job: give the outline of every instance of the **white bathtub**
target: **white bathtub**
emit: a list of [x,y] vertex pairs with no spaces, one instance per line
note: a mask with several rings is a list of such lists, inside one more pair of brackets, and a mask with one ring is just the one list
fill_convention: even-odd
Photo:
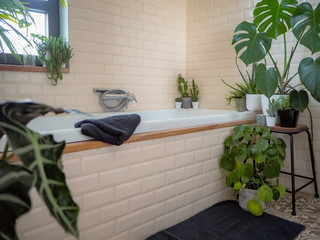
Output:
[[[141,122],[134,134],[174,129],[211,124],[240,120],[255,117],[257,113],[246,111],[248,112],[239,112],[228,110],[196,109],[166,109],[162,110],[151,110],[132,112],[100,113],[92,114],[97,119],[115,115],[135,113],[141,115]],[[29,128],[42,134],[53,134],[56,141],[60,141],[65,140],[67,143],[83,141],[93,139],[81,134],[80,128],[74,128],[74,123],[90,117],[78,114],[70,114],[68,115],[47,116],[37,118],[31,121],[28,125]],[[4,136],[0,141],[0,151],[3,150],[6,140]]]

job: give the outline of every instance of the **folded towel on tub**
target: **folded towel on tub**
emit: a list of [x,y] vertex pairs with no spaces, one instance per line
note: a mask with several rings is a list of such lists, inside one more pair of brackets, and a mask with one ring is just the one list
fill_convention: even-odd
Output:
[[99,119],[86,119],[75,123],[75,127],[77,128],[81,127],[82,134],[92,137],[97,140],[105,142],[111,144],[116,145],[120,145],[125,141],[129,139],[139,124],[141,120],[140,116],[136,114],[127,114],[125,115],[120,115]]

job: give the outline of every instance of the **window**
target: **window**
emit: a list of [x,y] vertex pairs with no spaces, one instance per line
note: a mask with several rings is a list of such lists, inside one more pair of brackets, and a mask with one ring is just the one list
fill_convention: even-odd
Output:
[[[29,4],[25,5],[29,8],[30,15],[34,18],[34,24],[27,28],[21,28],[16,24],[15,28],[21,32],[30,42],[31,38],[30,34],[33,33],[39,34],[47,36],[59,36],[60,32],[59,7],[59,0],[27,0]],[[22,39],[16,37],[16,46],[15,46],[22,59],[25,52],[22,48],[26,48],[27,52],[32,55],[37,55],[36,49],[32,47],[27,47],[27,43]],[[20,65],[20,62],[11,55],[9,49],[5,47],[6,61],[1,53],[0,55],[0,63],[7,64]],[[36,65],[41,66],[40,60],[36,60]],[[12,37],[15,37],[13,34]]]

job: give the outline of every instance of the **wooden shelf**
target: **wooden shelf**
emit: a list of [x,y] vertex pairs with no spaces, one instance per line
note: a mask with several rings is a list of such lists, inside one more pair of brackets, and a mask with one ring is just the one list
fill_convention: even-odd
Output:
[[[45,73],[49,71],[44,67],[38,66],[30,66],[18,65],[14,65],[0,64],[0,71],[10,71],[27,72],[41,72]],[[70,69],[68,68],[61,68],[61,73],[69,73],[70,71]]]

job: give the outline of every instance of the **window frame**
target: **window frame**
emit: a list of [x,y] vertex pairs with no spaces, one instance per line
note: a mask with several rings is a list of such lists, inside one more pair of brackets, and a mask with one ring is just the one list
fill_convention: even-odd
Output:
[[[31,10],[35,10],[35,11],[39,10],[48,14],[48,35],[51,36],[58,37],[60,34],[60,19],[59,0],[28,0],[28,4],[24,5]],[[6,58],[6,60],[3,56],[1,52],[0,54],[0,64],[7,65],[21,65],[21,64],[12,54],[8,53],[5,54]],[[37,56],[36,61],[36,66],[42,66]],[[20,56],[21,60],[23,59],[23,54],[18,55]],[[23,1],[25,0],[21,0],[19,1]]]

